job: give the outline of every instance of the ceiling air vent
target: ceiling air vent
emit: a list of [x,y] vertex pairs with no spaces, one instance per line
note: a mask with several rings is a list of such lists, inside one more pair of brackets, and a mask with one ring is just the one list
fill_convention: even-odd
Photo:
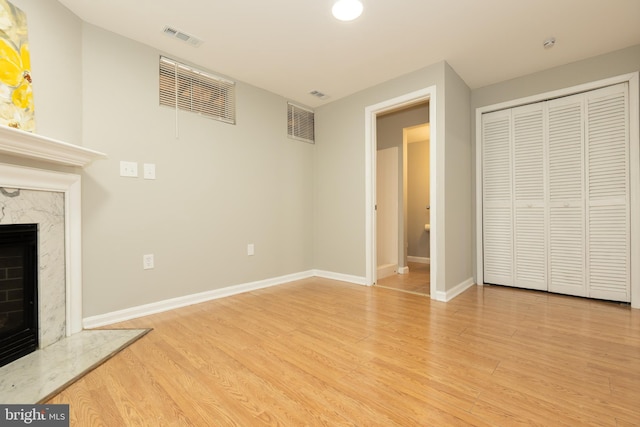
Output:
[[181,31],[169,26],[165,26],[163,30],[164,34],[170,37],[175,38],[195,47],[200,46],[204,42],[200,39],[194,36]]
[[312,90],[314,91],[309,92],[309,94],[320,99],[324,99],[328,98],[328,95],[316,90]]
[[300,140],[305,142],[314,143],[315,138],[314,131],[314,112],[310,110],[288,102],[288,112],[287,116],[288,122],[288,135],[290,138]]

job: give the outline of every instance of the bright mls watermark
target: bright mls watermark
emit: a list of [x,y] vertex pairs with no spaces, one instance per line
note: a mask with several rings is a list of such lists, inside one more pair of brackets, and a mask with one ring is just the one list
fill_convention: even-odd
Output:
[[69,405],[62,404],[50,405],[21,405],[17,404],[5,405],[0,404],[0,426],[23,426],[27,425],[31,426],[48,427],[69,427]]

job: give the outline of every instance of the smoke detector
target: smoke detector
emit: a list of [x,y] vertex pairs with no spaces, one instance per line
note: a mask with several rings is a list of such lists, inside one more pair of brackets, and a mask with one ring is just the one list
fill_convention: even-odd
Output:
[[190,45],[196,47],[200,46],[203,42],[202,40],[194,36],[169,26],[164,26],[163,33],[168,36],[177,39]]
[[543,46],[545,49],[549,49],[553,47],[555,45],[556,41],[555,37],[550,37],[543,42]]

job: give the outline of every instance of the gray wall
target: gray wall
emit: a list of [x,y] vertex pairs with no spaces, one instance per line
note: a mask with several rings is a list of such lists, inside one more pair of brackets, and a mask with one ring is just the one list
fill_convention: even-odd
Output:
[[[158,59],[161,52],[82,22],[57,2],[36,2],[23,0],[14,2],[27,13],[32,59],[37,133],[107,153],[110,159],[97,161],[83,171],[60,166],[55,169],[82,173],[83,219],[83,264],[84,318],[166,299],[310,270],[313,266],[313,145],[286,138],[286,99],[238,81],[237,90],[237,125],[230,125],[186,113],[180,113],[179,139],[175,139],[174,110],[158,106]],[[156,163],[157,180],[119,177],[119,160]],[[50,168],[49,164],[2,156],[2,162]],[[142,254],[155,253],[155,270],[142,270]],[[247,257],[247,243],[255,243],[255,256]]]
[[[471,106],[473,157],[472,165],[473,169],[473,210],[475,214],[477,208],[475,203],[476,191],[475,169],[476,159],[476,109],[482,107],[557,90],[638,71],[640,70],[640,44],[631,47],[525,76],[474,90],[471,94]],[[474,220],[473,229],[473,249],[474,273],[475,275],[476,251],[476,229]]]
[[429,211],[426,207],[430,204],[429,199],[429,186],[430,182],[429,171],[429,161],[430,157],[428,140],[411,142],[407,147],[407,173],[408,177],[407,194],[407,255],[412,257],[429,258],[430,254],[429,245],[430,232],[425,231],[424,226],[430,222]]
[[[158,63],[160,52],[84,23],[83,28],[83,73],[84,141],[86,146],[109,154],[109,160],[96,162],[85,170],[83,187],[85,316],[157,301],[310,270],[313,266],[312,252],[313,196],[313,145],[290,139],[286,135],[286,100],[269,92],[237,82],[237,125],[231,125],[189,113],[179,112],[178,138],[175,137],[175,110],[158,106]],[[118,175],[119,160],[157,164],[157,179],[123,178]],[[155,270],[142,270],[142,254],[155,254]],[[248,243],[255,243],[255,256],[247,256]]]
[[429,107],[428,102],[413,106],[386,114],[380,115],[377,119],[377,150],[398,146],[402,152],[403,138],[403,129],[409,127],[415,126],[429,122]]
[[28,34],[30,48],[35,108],[36,133],[45,136],[82,146],[82,96],[81,21],[56,1],[11,0],[14,4],[27,14]]
[[431,125],[436,127],[436,162],[442,166],[436,171],[439,201],[437,211],[441,228],[436,235],[436,245],[430,250],[437,252],[439,267],[436,272],[437,292],[443,292],[471,278],[471,190],[470,161],[471,157],[469,103],[470,89],[444,61],[365,90],[317,109],[317,140],[315,164],[316,219],[314,241],[315,268],[362,277],[366,276],[365,241],[365,108],[369,106],[424,88],[436,86],[435,117],[430,117]]
[[445,269],[447,290],[472,278],[473,274],[472,249],[472,223],[473,219],[471,186],[472,182],[471,155],[470,89],[451,67],[446,63],[445,72],[445,85],[446,91],[445,108],[446,120],[445,124],[446,144],[444,179],[445,183],[444,193],[445,201],[445,212],[437,214],[445,221],[444,229],[446,234],[445,249],[446,258]]
[[[434,249],[441,265],[437,272],[439,291],[446,291],[471,276],[475,232],[472,228],[475,181],[475,108],[639,70],[640,45],[471,91],[447,63],[440,62],[317,108],[317,145],[309,145],[285,138],[285,99],[249,85],[238,82],[238,125],[232,126],[181,112],[179,136],[176,140],[173,111],[157,106],[157,62],[160,52],[84,23],[56,2],[13,1],[27,13],[32,59],[37,128],[39,134],[107,152],[110,160],[98,161],[83,172],[84,271],[85,317],[170,298],[312,269],[358,276],[365,276],[365,206],[364,111],[367,106],[434,85],[438,94],[432,124],[436,129],[436,161],[441,166],[437,172],[439,230]],[[118,177],[119,160],[156,163],[158,178],[154,181]],[[155,253],[156,269],[142,271],[143,253]],[[2,156],[2,162],[40,166],[37,162]],[[248,258],[245,245],[255,242],[257,255]]]
[[[444,63],[442,62],[343,98],[316,109],[315,205],[316,219],[314,233],[314,260],[317,269],[362,277],[366,277],[365,240],[365,107],[434,85],[438,93],[436,109],[444,111]],[[444,113],[437,117],[443,125],[437,130],[439,140],[444,142]]]

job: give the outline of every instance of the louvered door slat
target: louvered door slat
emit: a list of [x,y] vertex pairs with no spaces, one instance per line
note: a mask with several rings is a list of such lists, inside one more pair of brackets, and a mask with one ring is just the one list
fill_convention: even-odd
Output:
[[506,285],[513,285],[513,238],[511,160],[511,145],[510,112],[501,111],[483,115],[482,123],[483,141],[483,241],[484,263],[484,282]]
[[585,272],[585,242],[584,159],[584,118],[583,95],[577,95],[548,102],[548,161],[549,165],[548,182],[549,234],[549,278],[548,287],[551,292],[582,296],[586,296]]
[[545,185],[544,144],[545,136],[545,130],[543,110],[543,104],[536,104],[512,109],[514,163],[513,174],[514,180],[515,218],[514,253],[514,286],[525,288],[547,290],[546,273],[547,252],[546,254]]
[[630,236],[629,167],[628,163],[629,153],[627,100],[627,89],[625,83],[587,93],[587,130],[586,134],[587,154],[587,195],[588,199],[587,214],[588,293],[590,297],[622,301],[630,301]]

